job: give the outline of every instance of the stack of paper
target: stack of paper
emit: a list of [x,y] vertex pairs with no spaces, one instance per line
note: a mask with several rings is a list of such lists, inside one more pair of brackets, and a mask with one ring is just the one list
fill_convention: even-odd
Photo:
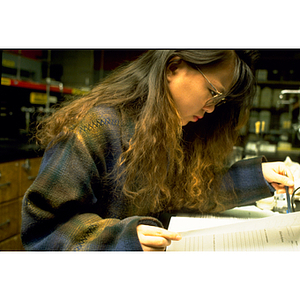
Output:
[[[231,210],[226,214],[219,216],[193,217],[172,217],[170,223],[169,230],[179,232],[183,238],[179,241],[173,241],[171,245],[167,248],[167,251],[246,251],[295,250],[300,250],[300,212],[285,214],[275,214],[271,212],[265,212],[261,214],[245,210],[241,212],[241,210]],[[246,218],[240,217],[245,215]]]

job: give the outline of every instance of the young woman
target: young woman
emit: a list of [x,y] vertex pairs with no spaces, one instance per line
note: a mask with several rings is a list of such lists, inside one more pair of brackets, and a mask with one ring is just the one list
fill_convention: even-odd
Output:
[[36,136],[41,144],[47,146],[38,176],[24,196],[23,204],[22,239],[26,250],[163,250],[173,241],[180,240],[180,234],[163,229],[162,219],[163,213],[189,212],[214,213],[238,206],[253,204],[258,200],[271,195],[272,186],[279,191],[286,185],[293,189],[293,176],[283,163],[265,163],[263,157],[240,161],[227,170],[225,162],[238,138],[239,130],[246,122],[255,90],[255,81],[252,71],[252,51],[210,50],[153,50],[147,52],[135,61],[119,68],[84,97],[65,104],[52,115],[41,123]]

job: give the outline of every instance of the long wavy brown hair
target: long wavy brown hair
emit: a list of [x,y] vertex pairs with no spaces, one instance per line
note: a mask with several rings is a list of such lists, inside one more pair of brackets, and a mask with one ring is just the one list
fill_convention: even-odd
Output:
[[[247,122],[250,108],[255,91],[255,80],[252,69],[253,57],[253,51],[207,50],[150,50],[134,61],[119,67],[102,82],[93,88],[90,93],[82,97],[71,101],[67,101],[54,113],[40,122],[36,135],[37,140],[45,147],[51,140],[53,145],[68,135],[92,107],[102,105],[116,108],[135,120],[135,132],[129,143],[128,149],[122,153],[114,170],[115,185],[121,186],[123,195],[128,199],[133,201],[140,209],[140,213],[187,209],[197,210],[201,212],[221,211],[226,201],[219,192],[226,159],[236,142],[239,135],[239,129]],[[233,54],[235,61],[234,84],[226,95],[226,104],[216,108],[212,114],[206,114],[204,118],[195,123],[190,123],[183,127],[175,104],[169,91],[167,80],[167,70],[179,59],[184,61],[192,67],[210,66],[231,59]]]

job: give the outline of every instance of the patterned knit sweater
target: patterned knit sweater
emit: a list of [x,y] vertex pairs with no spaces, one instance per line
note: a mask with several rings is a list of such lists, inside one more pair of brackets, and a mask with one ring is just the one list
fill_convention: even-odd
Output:
[[[102,250],[129,251],[142,250],[137,234],[136,228],[139,224],[143,224],[163,227],[162,221],[152,215],[138,216],[133,205],[128,204],[115,190],[114,183],[103,179],[106,174],[111,171],[122,150],[127,147],[129,139],[133,132],[133,124],[123,118],[121,114],[111,108],[96,107],[91,110],[69,137],[63,140],[51,148],[46,149],[38,175],[36,179],[26,193],[23,200],[21,237],[25,250]],[[239,203],[228,203],[226,208],[251,204],[260,199],[271,195],[270,190],[263,177],[261,167],[262,157],[238,162],[231,167],[227,175],[232,178]]]

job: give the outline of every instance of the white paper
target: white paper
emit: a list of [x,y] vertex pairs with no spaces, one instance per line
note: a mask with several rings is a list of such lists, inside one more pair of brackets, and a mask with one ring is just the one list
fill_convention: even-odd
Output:
[[236,250],[241,251],[248,250],[252,251],[271,250],[300,250],[300,212],[286,214],[274,214],[273,216],[264,218],[247,220],[243,219],[236,219],[228,218],[229,224],[221,225],[219,219],[209,220],[217,225],[213,227],[207,225],[201,229],[180,232],[183,238],[179,241],[173,241],[171,245],[167,248],[167,251],[234,251]]
[[225,225],[233,223],[249,221],[247,220],[252,219],[256,219],[263,218],[271,216],[278,214],[267,210],[262,210],[254,206],[247,206],[243,207],[240,207],[228,210],[220,214],[216,215],[193,215],[181,214],[175,217],[171,218],[168,230],[178,232],[200,229]]

